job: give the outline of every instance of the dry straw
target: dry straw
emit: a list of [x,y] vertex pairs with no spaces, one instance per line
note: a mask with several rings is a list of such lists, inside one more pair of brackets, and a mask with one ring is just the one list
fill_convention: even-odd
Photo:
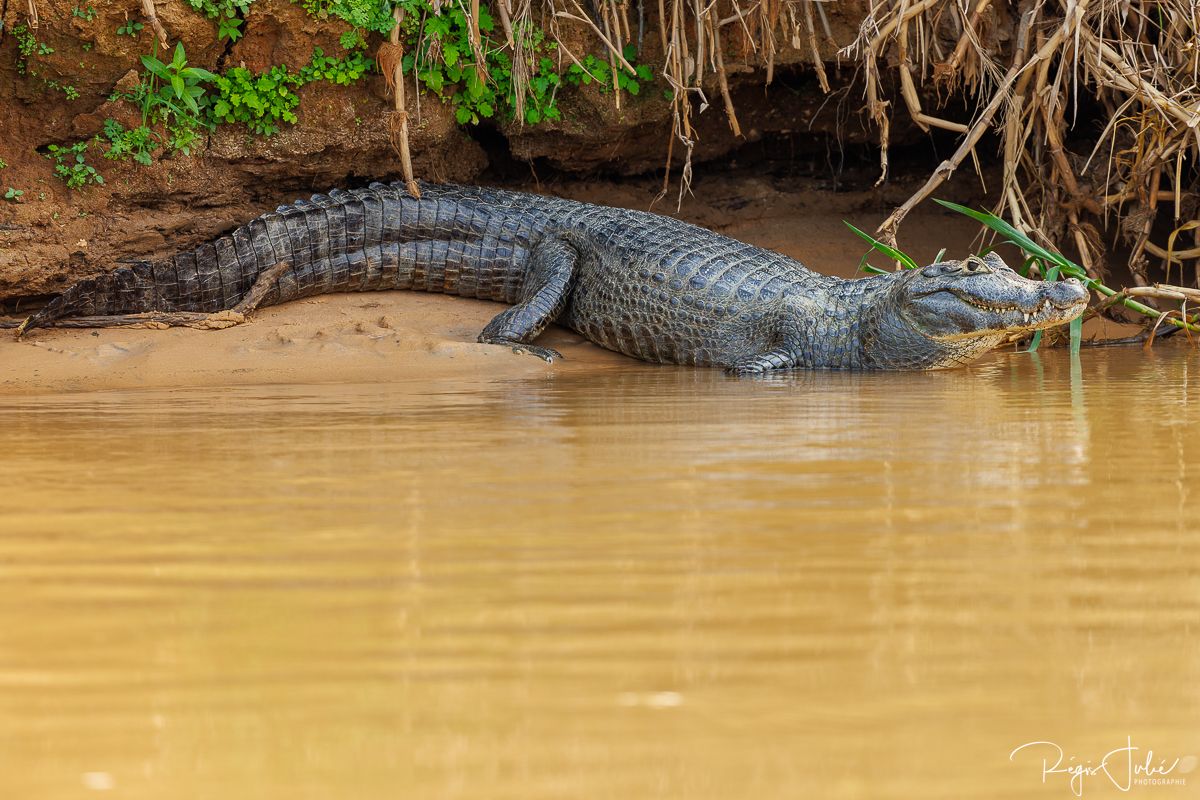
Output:
[[[1015,4],[979,0],[973,5],[955,0],[877,2],[844,55],[859,57],[865,70],[867,107],[880,128],[883,172],[887,171],[888,103],[880,94],[879,63],[889,57],[897,73],[906,110],[916,125],[958,129],[922,110],[915,84],[964,91],[978,100],[977,112],[961,133],[960,146],[912,197],[895,210],[876,231],[879,239],[893,244],[904,215],[929,196],[970,156],[989,127],[999,132],[1004,160],[995,213],[1046,244],[1073,248],[1088,277],[1105,279],[1101,231],[1113,231],[1129,249],[1128,265],[1136,286],[1118,297],[1182,302],[1169,316],[1194,320],[1186,311],[1190,292],[1150,286],[1152,271],[1168,282],[1200,284],[1200,247],[1183,245],[1182,234],[1200,245],[1200,222],[1195,191],[1200,140],[1200,46],[1200,5],[1193,0],[1024,0]],[[1103,126],[1088,152],[1072,153],[1065,146],[1084,104],[1100,111]],[[987,11],[994,31],[1003,30],[1005,17],[1016,32],[1012,47],[998,47],[980,28]],[[957,43],[947,52],[947,34],[956,31]]]

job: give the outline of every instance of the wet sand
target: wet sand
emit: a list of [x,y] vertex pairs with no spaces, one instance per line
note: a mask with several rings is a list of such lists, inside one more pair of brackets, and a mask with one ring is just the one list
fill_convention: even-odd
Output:
[[530,376],[623,363],[630,359],[606,351],[561,328],[547,332],[539,342],[562,352],[565,358],[551,365],[533,356],[474,342],[479,330],[499,311],[498,304],[444,296],[405,292],[330,295],[261,310],[245,324],[222,330],[167,329],[44,330],[18,342],[5,337],[0,343],[0,393],[17,394],[105,389],[268,384],[365,383],[464,377],[477,373],[492,376]]

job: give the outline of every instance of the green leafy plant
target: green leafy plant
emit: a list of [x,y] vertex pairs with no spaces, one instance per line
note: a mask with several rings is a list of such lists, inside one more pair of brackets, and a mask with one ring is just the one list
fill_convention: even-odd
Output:
[[340,59],[325,55],[321,48],[314,48],[312,60],[293,75],[284,65],[278,65],[260,74],[255,74],[243,67],[236,67],[214,78],[214,96],[207,112],[210,123],[244,124],[254,134],[269,136],[275,134],[283,123],[294,124],[297,120],[295,110],[301,101],[295,91],[307,83],[323,79],[338,85],[347,85],[360,79],[372,67],[372,62],[363,52],[355,51]]
[[16,66],[18,74],[26,75],[28,69],[27,58],[34,55],[45,56],[55,52],[54,48],[44,43],[39,42],[26,24],[22,24],[13,27],[11,31],[17,43],[19,56]]
[[33,55],[49,55],[55,52],[54,48],[44,43],[38,41],[27,25],[23,24],[12,28],[12,32],[17,41],[20,55],[26,57]]
[[[615,78],[608,62],[590,54],[561,72],[557,66],[555,42],[547,41],[543,31],[529,22],[515,26],[514,34],[522,44],[517,50],[524,63],[514,65],[511,50],[500,37],[493,38],[495,24],[487,7],[480,7],[476,20],[481,38],[478,49],[472,44],[472,22],[464,4],[441,3],[436,7],[428,0],[401,0],[397,5],[403,9],[402,36],[405,43],[404,73],[414,75],[425,88],[453,106],[459,124],[475,124],[487,118],[513,119],[519,113],[523,122],[530,124],[562,119],[557,103],[558,90],[566,83],[576,86],[596,85],[603,94],[616,90],[637,95],[645,82],[653,80],[653,71],[644,65],[619,70]],[[637,53],[632,45],[623,52],[631,64]]]
[[[843,220],[844,224],[855,234],[869,243],[873,249],[902,264],[905,269],[917,269],[919,265],[914,259],[901,251],[885,244],[859,229],[847,221]],[[874,267],[865,262],[871,251],[868,251],[859,262],[859,269],[872,274],[888,274],[887,271]]]
[[[463,8],[450,5],[443,6],[440,13],[435,13],[427,0],[402,0],[401,5],[405,9],[404,34],[411,43],[402,62],[402,69],[407,73],[415,72],[418,80],[442,99],[452,103],[459,123],[477,123],[480,119],[494,116],[497,103],[496,86],[484,76],[499,78],[511,72],[511,64],[506,53],[494,48],[489,38],[482,49],[486,63],[476,63],[471,41],[471,24]],[[477,24],[482,36],[490,34],[494,26],[490,13],[481,5]]]
[[372,68],[373,62],[366,54],[359,51],[352,52],[340,59],[325,55],[321,48],[315,47],[310,63],[301,68],[299,75],[301,83],[308,83],[321,78],[337,85],[348,85],[359,80]]
[[76,88],[72,85],[64,85],[53,79],[43,79],[44,86],[57,91],[62,91],[68,100],[72,101],[79,98],[80,94]]
[[82,7],[78,5],[74,6],[71,13],[73,17],[80,18],[88,21],[92,21],[96,18],[97,14],[96,10],[89,4]]
[[[556,70],[553,60],[544,56],[537,57],[534,73],[528,78],[524,109],[524,121],[529,124],[536,124],[547,120],[551,121],[561,119],[561,114],[556,102],[557,91],[562,84],[562,78]],[[510,86],[506,94],[507,103],[515,108],[515,87]]]
[[240,29],[244,22],[244,16],[248,11],[253,0],[186,0],[188,5],[211,20],[216,20],[218,24],[218,39],[236,42],[245,32]]
[[154,77],[162,81],[162,85],[157,92],[159,102],[168,108],[177,116],[183,115],[177,104],[182,103],[195,117],[200,114],[199,98],[203,97],[205,91],[202,84],[214,81],[217,76],[205,69],[188,66],[183,42],[178,42],[171,61],[164,63],[153,55],[141,57],[142,64]]
[[54,173],[64,181],[69,188],[81,188],[90,184],[104,184],[104,178],[95,168],[85,162],[89,141],[85,140],[66,147],[51,145],[47,147],[48,152],[46,156],[55,162]]
[[126,129],[117,121],[110,118],[105,120],[103,134],[109,145],[103,157],[112,160],[120,160],[131,158],[138,163],[148,166],[152,163],[152,153],[158,148],[159,144],[153,131],[145,124],[133,129]]
[[[613,68],[608,62],[588,53],[578,64],[571,64],[565,74],[566,81],[574,86],[595,84],[599,86],[601,93],[611,92],[613,88]],[[636,48],[632,45],[627,45],[623,51],[624,58],[635,68],[632,72],[618,65],[617,72],[617,88],[635,96],[640,93],[641,83],[653,81],[653,72],[649,66],[635,64]]]
[[210,19],[227,18],[234,18],[247,13],[253,0],[186,0],[188,5]]
[[240,28],[244,20],[238,17],[221,17],[218,23],[218,40],[228,39],[232,42],[235,42],[244,35]]
[[[291,0],[294,4],[298,4],[311,15],[319,19],[327,19],[331,17],[342,19],[353,27],[385,34],[389,33],[394,25],[391,2],[381,2],[377,0]],[[403,6],[405,2],[396,4]]]
[[116,33],[120,35],[128,36],[132,38],[136,38],[144,28],[144,23],[134,20],[127,20],[124,24],[117,28]]
[[[189,154],[201,130],[212,125],[208,118],[209,99],[205,87],[218,77],[207,70],[188,66],[183,44],[178,44],[169,63],[157,59],[157,47],[152,55],[141,57],[145,70],[141,81],[128,92],[114,94],[109,100],[124,100],[139,106],[142,112],[142,122],[140,126],[127,130],[115,120],[106,120],[103,137],[107,142],[105,157],[117,160],[129,158],[146,165],[152,163],[152,154],[161,146],[173,153],[178,152]],[[160,125],[168,132],[165,137],[153,130]]]
[[365,49],[367,45],[361,30],[355,28],[342,33],[339,39],[339,43],[344,50]]
[[14,202],[24,194],[24,191],[10,186],[3,196],[3,199]]
[[0,170],[5,169],[9,166],[7,162],[3,159],[0,159]]
[[300,78],[289,73],[286,66],[278,65],[257,76],[245,67],[236,67],[214,79],[215,96],[209,110],[209,119],[214,123],[243,123],[254,133],[269,137],[277,132],[281,122],[295,123],[297,119],[294,110],[300,101],[293,90],[302,84]]

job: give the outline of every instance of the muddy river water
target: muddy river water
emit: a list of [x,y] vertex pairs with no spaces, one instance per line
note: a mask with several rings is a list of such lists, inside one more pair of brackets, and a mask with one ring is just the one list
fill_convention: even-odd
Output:
[[[1066,766],[1109,759],[1112,775],[1081,776],[1084,797],[1195,797],[1200,776],[1200,359],[1188,348],[1089,350],[1075,366],[1064,353],[998,356],[967,371],[904,375],[804,374],[763,381],[734,380],[712,372],[620,365],[585,374],[427,383],[109,392],[0,399],[0,798],[513,798],[1071,798],[1069,775],[1043,770],[1056,744]],[[1122,794],[1127,762],[1146,764],[1164,772]]]

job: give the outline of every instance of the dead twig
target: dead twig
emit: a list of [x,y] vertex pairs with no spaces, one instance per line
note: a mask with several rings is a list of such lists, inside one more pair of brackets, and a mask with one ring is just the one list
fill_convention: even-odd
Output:
[[[142,0],[142,6],[144,14],[155,34],[161,47],[166,51],[169,47],[169,41],[167,33],[157,15],[154,3],[154,0]],[[31,8],[34,0],[30,0]]]
[[402,172],[408,192],[416,199],[422,196],[415,178],[411,157],[409,138],[409,123],[405,99],[405,86],[402,66],[404,52],[399,40],[403,11],[397,6],[393,11],[395,21],[388,42],[381,44],[376,57],[388,89],[393,93],[393,110],[388,118],[388,122],[391,142],[400,159]]

